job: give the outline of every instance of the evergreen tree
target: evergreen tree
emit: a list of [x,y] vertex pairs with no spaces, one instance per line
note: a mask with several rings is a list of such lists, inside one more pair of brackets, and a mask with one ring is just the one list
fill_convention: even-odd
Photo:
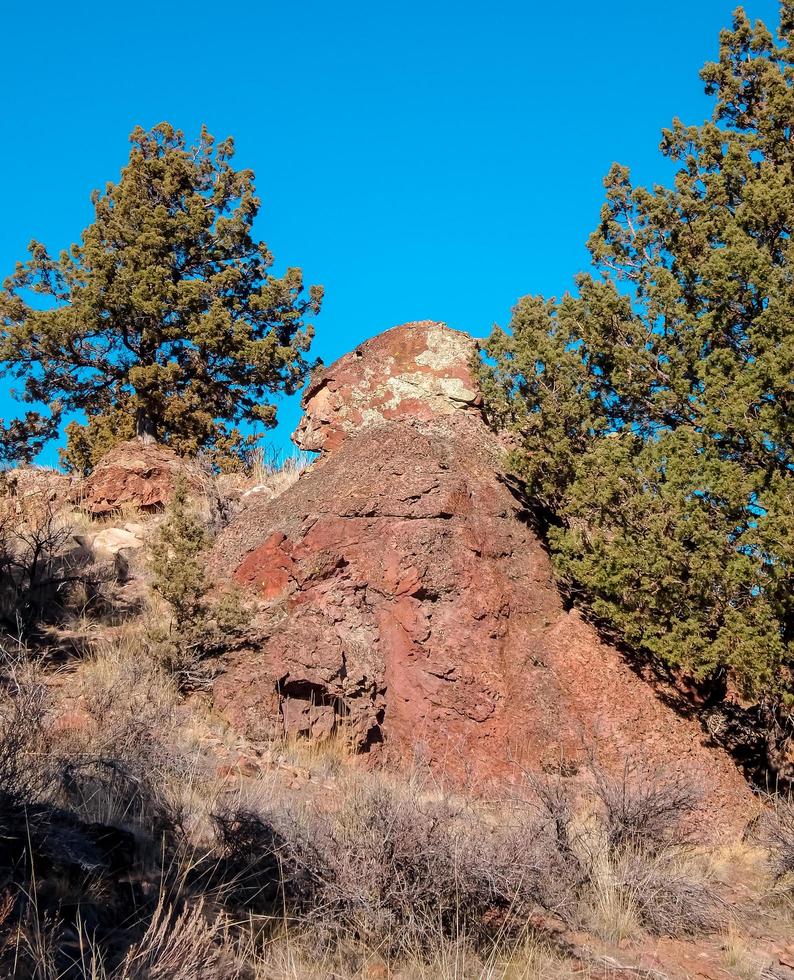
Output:
[[27,412],[24,417],[7,423],[0,418],[0,465],[11,465],[31,462],[48,440],[56,436],[60,419],[60,406],[56,403],[51,406],[50,415],[46,416],[34,411]]
[[516,439],[513,463],[546,521],[556,565],[572,589],[588,599],[595,614],[633,647],[699,678],[724,680],[747,695],[790,705],[794,686],[794,265],[794,2],[784,0],[777,42],[762,23],[751,24],[742,9],[735,11],[732,28],[721,33],[718,61],[706,65],[701,75],[715,103],[712,119],[696,127],[677,121],[662,135],[661,152],[678,166],[672,187],[634,187],[627,168],[615,165],[605,180],[606,198],[599,226],[589,241],[595,273],[577,278],[578,293],[557,302],[529,296],[516,305],[509,332],[495,330],[487,345],[482,379],[493,420],[512,427]]
[[267,399],[272,392],[296,390],[305,379],[312,327],[304,322],[305,314],[319,311],[322,289],[313,286],[305,296],[300,269],[290,268],[281,279],[270,274],[273,258],[266,245],[252,237],[252,226],[259,209],[252,171],[232,169],[233,140],[217,142],[204,129],[196,146],[188,146],[182,133],[163,123],[148,132],[135,128],[130,156],[118,182],[93,195],[95,218],[78,243],[54,259],[39,242],[31,242],[29,259],[6,280],[0,296],[0,358],[5,372],[24,379],[24,400],[35,402],[59,399],[65,410],[85,412],[88,424],[70,423],[65,460],[74,468],[85,469],[114,443],[136,435],[162,440],[181,453],[205,452],[220,465],[238,457],[247,446],[234,425],[242,421],[275,424],[275,408]]

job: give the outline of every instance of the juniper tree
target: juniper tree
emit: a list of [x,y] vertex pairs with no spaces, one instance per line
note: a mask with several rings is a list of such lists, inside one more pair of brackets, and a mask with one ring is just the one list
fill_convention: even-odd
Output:
[[8,422],[0,419],[0,465],[24,463],[29,463],[41,450],[46,442],[56,436],[60,419],[60,406],[56,402],[50,408],[49,416],[37,411],[29,411],[20,419],[15,419]]
[[65,410],[85,412],[87,424],[70,423],[65,460],[74,468],[85,469],[113,443],[135,435],[160,439],[182,453],[206,452],[219,463],[237,457],[246,445],[235,426],[241,422],[275,424],[272,392],[294,392],[305,379],[312,329],[304,317],[319,310],[322,289],[313,286],[304,294],[301,270],[290,267],[281,278],[270,273],[273,258],[266,245],[252,236],[259,205],[252,171],[232,169],[233,140],[218,142],[204,129],[197,143],[189,147],[182,133],[163,123],[148,132],[136,127],[131,136],[131,153],[118,181],[93,194],[94,219],[78,243],[55,258],[36,240],[29,247],[29,256],[5,282],[0,297],[0,357],[5,373],[24,379],[23,399],[32,402],[59,400]]
[[556,302],[528,296],[516,305],[508,333],[496,329],[487,345],[483,381],[493,419],[513,427],[516,441],[513,463],[547,523],[558,570],[601,620],[635,648],[700,678],[724,680],[747,695],[791,703],[794,607],[794,244],[794,2],[785,0],[777,42],[762,23],[751,24],[741,8],[735,12],[732,28],[721,33],[718,61],[706,65],[701,76],[715,104],[712,119],[694,127],[677,120],[663,134],[660,151],[677,166],[672,186],[635,187],[626,168],[615,164],[605,180],[606,198],[598,227],[588,242],[595,270],[577,278],[577,293]]

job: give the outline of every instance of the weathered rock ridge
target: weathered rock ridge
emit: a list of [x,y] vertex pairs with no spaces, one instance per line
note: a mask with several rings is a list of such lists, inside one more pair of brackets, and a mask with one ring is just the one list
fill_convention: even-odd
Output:
[[547,555],[503,476],[503,448],[481,419],[477,388],[468,368],[474,341],[438,323],[423,322],[395,328],[365,343],[314,378],[303,399],[305,414],[294,439],[302,448],[320,451],[320,458],[291,488],[273,501],[251,497],[218,539],[212,558],[215,574],[250,588],[261,599],[262,644],[231,656],[215,686],[215,699],[235,725],[253,735],[276,729],[323,736],[344,721],[359,749],[398,762],[420,757],[451,776],[487,779],[511,775],[518,765],[575,771],[591,753],[608,770],[639,756],[651,767],[682,771],[708,782],[714,805],[734,808],[749,797],[742,779],[722,751],[708,746],[699,725],[676,714],[559,596]]

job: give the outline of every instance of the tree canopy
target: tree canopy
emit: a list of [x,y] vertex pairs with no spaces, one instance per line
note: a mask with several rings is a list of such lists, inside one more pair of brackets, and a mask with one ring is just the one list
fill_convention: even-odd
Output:
[[794,327],[794,2],[783,2],[777,41],[761,21],[752,25],[740,7],[721,35],[718,60],[705,66],[701,76],[715,104],[711,119],[694,127],[677,120],[662,135],[661,151],[677,168],[672,186],[635,187],[627,168],[615,164],[608,175],[600,223],[588,242],[595,269],[577,278],[577,292],[558,301],[528,296],[517,302],[508,332],[496,329],[486,345],[483,378],[490,414],[514,433],[513,465],[544,518],[559,572],[599,619],[632,647],[699,678],[721,679],[743,695],[791,703],[794,630]]
[[275,424],[274,392],[294,392],[305,380],[313,328],[304,319],[319,310],[323,289],[313,286],[304,294],[301,270],[290,267],[282,277],[272,276],[273,255],[251,230],[260,207],[251,170],[233,170],[233,140],[218,142],[204,129],[196,145],[188,145],[183,134],[164,122],[148,132],[136,127],[131,136],[131,153],[118,181],[93,194],[94,220],[77,243],[54,259],[39,241],[30,243],[28,261],[19,264],[0,291],[0,359],[5,373],[25,380],[21,395],[26,402],[59,402],[64,411],[85,413],[87,423],[70,422],[64,459],[72,468],[86,469],[114,443],[134,435],[155,437],[183,453],[205,452],[219,466],[237,459],[252,440],[243,438],[235,426],[241,422]]
[[23,418],[6,422],[0,418],[0,465],[20,463],[30,463],[46,442],[56,436],[60,419],[60,406],[55,402],[50,408],[50,414],[46,416],[39,412],[28,411]]

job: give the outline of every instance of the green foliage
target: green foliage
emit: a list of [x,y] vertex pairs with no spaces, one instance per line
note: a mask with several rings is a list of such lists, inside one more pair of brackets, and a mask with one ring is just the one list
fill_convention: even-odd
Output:
[[496,330],[488,342],[482,380],[490,415],[515,433],[513,464],[548,523],[551,548],[564,579],[589,600],[595,613],[637,649],[703,679],[726,672],[746,695],[785,697],[791,693],[794,628],[794,281],[792,274],[794,215],[794,3],[784,2],[778,44],[761,22],[752,26],[740,8],[720,38],[719,60],[702,69],[707,92],[717,98],[712,119],[697,127],[677,121],[663,135],[661,150],[677,167],[672,187],[634,187],[626,168],[615,165],[608,174],[601,223],[589,241],[595,273],[577,278],[578,294],[556,302],[528,296],[515,307],[509,333]]
[[75,421],[69,422],[65,428],[68,443],[59,452],[61,462],[68,470],[80,473],[87,473],[114,446],[135,436],[136,430],[134,417],[122,409],[110,409],[104,413],[91,417],[85,425]]
[[7,423],[0,419],[0,465],[29,463],[39,453],[46,442],[57,434],[60,417],[60,405],[56,402],[51,406],[49,418],[40,413],[32,411],[27,412],[24,417]]
[[211,542],[211,538],[190,500],[186,481],[182,477],[177,481],[166,518],[158,530],[151,551],[152,584],[154,589],[170,606],[173,615],[170,623],[159,622],[149,629],[149,643],[158,660],[176,677],[182,687],[200,687],[209,679],[201,661],[208,655],[235,644],[242,636],[251,619],[251,613],[241,589],[232,584],[213,597],[205,572],[205,553]]
[[172,606],[176,627],[185,628],[199,616],[207,586],[201,553],[209,547],[210,539],[204,527],[189,502],[187,482],[181,477],[177,482],[167,518],[158,530],[152,549],[153,587]]
[[252,171],[232,169],[233,140],[216,141],[203,129],[197,145],[187,146],[183,134],[164,122],[148,132],[136,127],[131,136],[132,151],[119,180],[93,195],[95,218],[78,243],[55,259],[36,240],[29,246],[30,258],[7,279],[0,294],[0,358],[5,372],[24,379],[23,398],[32,402],[59,399],[65,409],[84,411],[89,425],[71,424],[65,462],[78,469],[88,468],[115,434],[118,442],[130,432],[154,436],[183,454],[218,454],[223,464],[251,447],[234,426],[242,421],[273,426],[276,408],[267,400],[270,393],[296,390],[305,379],[312,327],[304,322],[305,314],[318,312],[323,289],[313,286],[305,297],[300,269],[290,267],[281,279],[270,274],[273,258],[266,245],[251,236],[259,206]]

